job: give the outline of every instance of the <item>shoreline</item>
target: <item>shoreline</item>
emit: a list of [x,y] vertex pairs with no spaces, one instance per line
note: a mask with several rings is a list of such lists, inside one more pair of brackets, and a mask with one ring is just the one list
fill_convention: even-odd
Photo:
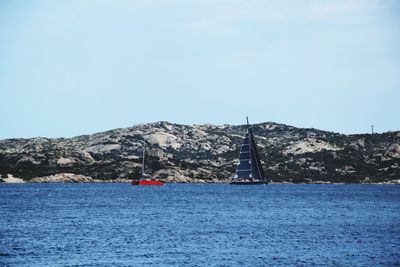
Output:
[[[124,178],[106,179],[96,179],[89,176],[82,175],[78,174],[68,173],[60,173],[56,174],[42,177],[37,177],[27,180],[20,178],[15,177],[9,173],[6,177],[0,177],[0,183],[12,184],[35,183],[128,183],[130,184],[133,179]],[[310,180],[306,182],[298,183],[290,181],[281,181],[283,182],[270,181],[269,184],[332,184],[336,185],[347,184],[362,184],[366,185],[373,184],[371,185],[384,184],[400,184],[400,179],[393,179],[388,181],[382,182],[370,182],[367,180],[361,181],[357,183],[332,182],[330,181],[318,181],[320,180],[312,181]],[[171,177],[164,179],[158,179],[164,183],[181,184],[228,184],[232,181],[229,179],[219,179],[215,178],[211,179],[174,179]]]
[[[11,179],[1,179],[0,184],[101,184],[99,183],[110,184],[117,183],[124,184],[122,183],[130,184],[132,180],[127,179],[105,180],[98,180],[98,179],[91,181],[43,181],[39,182],[35,181],[28,181],[18,178]],[[314,182],[304,183],[282,182],[270,182],[269,185],[400,185],[400,182],[390,181],[389,182],[367,183],[348,183]],[[229,182],[178,182],[168,181],[170,182],[165,181],[164,184],[189,184],[202,185],[206,184],[213,185],[225,184],[229,184]]]

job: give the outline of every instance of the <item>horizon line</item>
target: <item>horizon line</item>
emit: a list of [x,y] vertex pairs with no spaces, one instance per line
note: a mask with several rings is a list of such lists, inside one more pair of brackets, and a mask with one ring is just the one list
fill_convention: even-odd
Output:
[[[141,123],[137,123],[129,126],[113,128],[112,129],[95,131],[91,133],[87,133],[70,136],[39,136],[41,135],[26,137],[17,137],[1,138],[0,141],[16,139],[33,139],[37,138],[58,139],[69,139],[84,136],[98,134],[121,129],[131,128],[136,126],[153,124],[162,123],[166,123],[178,125],[183,126],[204,126],[208,125],[220,127],[221,126],[246,126],[246,123],[240,124],[224,124],[202,123],[185,124],[183,123],[176,123],[163,120]],[[348,136],[357,135],[366,135],[391,133],[396,132],[400,132],[400,130],[390,130],[382,132],[378,132],[374,131],[374,133],[369,132],[359,133],[344,133],[337,131],[331,131],[317,128],[313,127],[302,127],[296,126],[289,124],[281,123],[270,121],[266,121],[264,122],[250,123],[250,125],[270,124],[283,125],[294,128],[307,130],[307,129],[311,130],[315,130],[332,133],[344,135]]]

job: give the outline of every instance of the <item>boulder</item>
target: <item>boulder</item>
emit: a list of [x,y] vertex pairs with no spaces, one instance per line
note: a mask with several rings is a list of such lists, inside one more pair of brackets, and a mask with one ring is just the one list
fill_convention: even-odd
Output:
[[398,144],[392,144],[387,150],[384,155],[387,157],[394,158],[400,158],[400,145]]
[[57,161],[57,165],[62,166],[66,166],[75,164],[77,162],[76,159],[72,158],[68,158],[60,157]]
[[143,136],[143,138],[151,144],[153,145],[157,145],[162,148],[171,147],[175,149],[177,149],[182,145],[176,141],[178,139],[175,135],[163,132],[157,132],[155,133],[154,133]]

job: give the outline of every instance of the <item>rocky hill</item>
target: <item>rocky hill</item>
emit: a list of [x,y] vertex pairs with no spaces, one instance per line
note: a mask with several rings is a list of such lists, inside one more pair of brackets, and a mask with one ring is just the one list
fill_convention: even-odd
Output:
[[[141,165],[142,145],[144,141],[147,148],[146,171],[154,177],[177,182],[225,182],[233,176],[241,143],[246,130],[246,126],[214,125],[182,125],[165,122],[159,122],[112,130],[105,132],[68,138],[55,138],[8,139],[0,141],[0,174],[4,177],[8,174],[28,180],[63,173],[71,173],[98,180],[120,179],[138,177]],[[266,175],[274,181],[307,182],[319,181],[334,182],[382,182],[400,179],[400,132],[391,132],[380,134],[369,134],[347,135],[313,129],[303,129],[281,124],[268,122],[253,125],[253,132],[258,143],[261,159]]]

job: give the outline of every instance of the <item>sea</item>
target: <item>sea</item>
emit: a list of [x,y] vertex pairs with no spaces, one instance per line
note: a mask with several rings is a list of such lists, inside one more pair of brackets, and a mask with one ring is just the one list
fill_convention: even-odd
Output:
[[167,184],[161,187],[142,187],[125,184],[0,184],[0,266],[400,266],[400,185],[274,184],[270,185],[244,186],[221,184]]

